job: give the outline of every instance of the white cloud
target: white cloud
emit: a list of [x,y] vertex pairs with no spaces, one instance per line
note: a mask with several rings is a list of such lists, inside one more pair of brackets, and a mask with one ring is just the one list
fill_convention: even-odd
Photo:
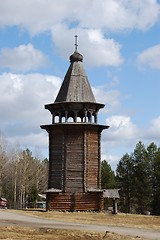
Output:
[[133,123],[132,122],[130,117],[128,116],[112,116],[106,119],[106,124],[110,126],[110,127],[107,133],[107,141],[116,142],[122,142],[126,141],[127,145],[128,143],[128,141],[134,141],[137,136],[138,130],[135,124]]
[[129,154],[134,151],[135,144],[139,142],[137,141],[141,141],[147,146],[152,142],[156,143],[155,144],[159,143],[160,135],[160,116],[157,117],[151,120],[148,127],[146,128],[139,128],[133,123],[131,118],[128,116],[112,116],[106,119],[106,125],[110,126],[111,127],[103,132],[102,133],[102,160],[107,160],[112,167],[114,169],[115,169],[117,164],[121,158],[127,151]]
[[90,0],[81,1],[77,0],[66,0],[62,2],[57,0],[36,0],[38,1],[32,0],[28,1],[22,0],[16,0],[12,1],[8,0],[0,1],[0,24],[2,27],[8,25],[18,25],[27,29],[33,34],[49,30],[55,25],[59,23],[67,22],[68,26],[74,24],[81,28],[101,28],[113,31],[117,31],[121,30],[137,28],[140,29],[146,29],[150,27],[155,24],[159,17],[159,3],[155,0],[136,0],[132,1],[128,0],[99,0],[101,1],[94,0],[90,1]]
[[[19,75],[10,73],[5,73],[2,75],[0,75],[1,88],[0,89],[0,108],[1,116],[0,121],[1,131],[5,134],[7,138],[12,138],[18,141],[22,145],[27,143],[28,140],[28,146],[33,145],[37,146],[37,140],[38,138],[44,130],[40,129],[40,125],[47,124],[51,124],[51,116],[50,112],[44,109],[44,104],[53,102],[58,92],[59,88],[61,84],[61,79],[55,76],[46,75],[38,74]],[[41,145],[43,145],[43,139],[39,140],[38,142],[42,141]],[[47,133],[46,138],[47,140]]]
[[140,140],[142,140],[143,135],[132,121],[132,119],[128,116],[118,115],[114,115],[106,119],[106,125],[110,125],[109,129],[103,131],[102,134],[102,154],[103,160],[106,155],[106,158],[105,158],[112,167],[113,170],[115,170],[117,165],[121,158],[127,151],[130,155],[130,153],[133,149],[136,143]]
[[114,155],[108,154],[110,155],[104,154],[102,152],[101,161],[106,160],[108,162],[112,169],[113,170],[115,171],[118,163],[120,160],[122,156]]
[[26,45],[21,45],[13,49],[7,48],[2,49],[0,55],[0,68],[8,68],[14,71],[20,71],[25,72],[31,70],[35,70],[41,67],[42,67],[46,66],[47,62],[47,57],[39,50],[34,48],[32,44],[28,44]]
[[157,45],[156,45],[152,47],[145,50],[141,53],[139,55],[137,58],[137,63],[142,67],[149,67],[153,69],[160,69],[160,44],[159,44]]
[[149,139],[151,141],[159,141],[160,137],[160,116],[159,116],[155,118],[150,121],[150,125],[148,129],[145,131],[144,136],[145,139]]
[[108,91],[103,88],[105,87],[98,86],[97,87],[93,87],[93,91],[96,99],[96,102],[105,104],[105,110],[104,108],[103,112],[107,112],[106,111],[111,113],[112,111],[112,113],[116,111],[120,108],[120,92],[117,90],[112,90]]
[[[108,29],[112,31],[117,31],[136,28],[144,30],[150,27],[157,21],[159,17],[159,13],[160,9],[157,1],[153,0],[140,0],[142,1],[136,0],[132,1],[128,0],[120,0],[122,1],[114,0],[108,0],[96,1],[97,0],[91,2],[86,0],[86,6],[83,4],[80,6],[78,5],[76,10],[77,14],[77,18],[80,22],[80,26],[84,27],[93,28],[101,28]],[[87,15],[85,11],[78,12],[78,7],[88,7],[87,10]]]
[[120,54],[121,45],[114,40],[112,39],[105,39],[101,31],[97,29],[91,29],[87,31],[87,38],[89,47],[90,45],[90,52],[87,54],[88,62],[89,63],[95,66],[118,66],[123,63],[123,60]]
[[[52,31],[53,40],[60,54],[66,58],[68,58],[69,54],[71,53],[71,49],[73,49],[73,37],[75,34],[75,32],[78,32],[79,40],[79,44],[78,51],[83,54],[84,58],[84,63],[85,63],[89,66],[93,66],[97,67],[98,66],[118,66],[122,64],[123,63],[123,59],[120,53],[120,51],[121,47],[119,43],[112,39],[105,39],[101,30],[97,29],[80,29],[78,30],[74,29],[70,29],[66,26],[61,24],[55,25]],[[64,44],[64,40],[65,38],[65,42]]]
[[44,132],[46,131],[40,130],[41,132],[36,133],[32,133],[20,136],[8,137],[9,142],[13,144],[18,143],[18,144],[21,143],[21,146],[25,148],[35,148],[37,147],[42,149],[47,148],[48,148],[49,143],[48,142],[48,137],[47,133]]

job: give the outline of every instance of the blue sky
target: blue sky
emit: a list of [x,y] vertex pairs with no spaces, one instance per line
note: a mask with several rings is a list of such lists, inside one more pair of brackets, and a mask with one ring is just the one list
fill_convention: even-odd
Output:
[[110,128],[102,133],[102,160],[106,159],[115,170],[117,163],[126,152],[130,153],[134,148],[136,143],[141,140],[146,145],[154,141],[160,147],[160,113],[159,108],[160,96],[159,92],[160,86],[160,1],[152,0],[85,0],[81,1],[75,0],[58,1],[54,0],[6,0],[0,2],[0,110],[1,114],[0,123],[0,131],[12,145],[19,145],[23,148],[27,147],[41,152],[42,157],[47,156],[48,140],[47,133],[38,126],[51,123],[50,113],[44,109],[44,104],[54,102],[56,96],[69,65],[69,56],[74,52],[74,35],[78,34],[78,50],[84,57],[83,64],[97,101],[105,104],[105,108],[99,112],[99,123],[110,125]]

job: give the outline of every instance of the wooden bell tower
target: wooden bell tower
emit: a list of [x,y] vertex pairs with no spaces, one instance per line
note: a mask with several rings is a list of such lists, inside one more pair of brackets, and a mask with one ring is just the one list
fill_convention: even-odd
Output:
[[100,164],[101,158],[101,133],[103,129],[106,129],[110,126],[98,125],[98,111],[105,106],[104,105],[96,102],[87,77],[82,65],[83,57],[77,50],[77,39],[76,37],[75,52],[70,57],[70,65],[58,94],[54,103],[45,105],[45,109],[47,109],[51,112],[52,118],[52,124],[48,125],[42,125],[41,128],[46,130],[49,135],[49,174],[47,195],[47,202],[46,206],[47,210],[78,211],[92,210],[97,211],[103,210],[103,192],[101,189]]

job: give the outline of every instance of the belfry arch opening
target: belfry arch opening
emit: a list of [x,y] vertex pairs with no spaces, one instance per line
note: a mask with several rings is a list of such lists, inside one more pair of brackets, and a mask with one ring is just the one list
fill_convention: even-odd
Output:
[[80,111],[70,111],[56,112],[52,114],[52,123],[61,123],[72,122],[77,123],[75,122],[82,123],[92,123],[97,124],[97,120],[98,112],[86,110]]

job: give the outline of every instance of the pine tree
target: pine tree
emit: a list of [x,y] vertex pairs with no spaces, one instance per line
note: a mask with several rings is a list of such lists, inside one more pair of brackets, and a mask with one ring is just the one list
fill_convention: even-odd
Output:
[[111,167],[107,162],[106,160],[103,160],[101,164],[101,187],[104,189],[110,189],[115,187],[115,176],[114,172],[111,168]]
[[[111,168],[111,167],[106,160],[103,160],[101,163],[101,185],[102,189],[111,189],[115,188],[115,176],[114,172]],[[111,199],[106,199],[105,197],[104,202],[104,207],[106,210],[108,206],[112,206],[112,202]]]
[[124,212],[130,213],[132,211],[132,207],[133,193],[132,195],[133,189],[132,190],[133,183],[133,164],[131,156],[126,153],[121,159],[118,165],[117,164],[116,177],[117,185],[120,190],[120,210]]
[[160,148],[156,148],[158,147],[153,143],[151,143],[148,147],[147,149],[148,153],[148,158],[150,159],[151,165],[151,170],[152,170],[151,174],[151,178],[152,194],[151,211],[152,214],[156,215],[160,215]]
[[150,164],[150,160],[148,159],[147,152],[143,143],[141,142],[139,142],[137,143],[132,156],[133,158],[134,169],[133,176],[133,180],[134,182],[133,186],[133,190],[135,201],[134,203],[136,210],[137,213],[143,214],[150,209],[151,200],[151,196],[152,192],[150,181],[151,171]]

